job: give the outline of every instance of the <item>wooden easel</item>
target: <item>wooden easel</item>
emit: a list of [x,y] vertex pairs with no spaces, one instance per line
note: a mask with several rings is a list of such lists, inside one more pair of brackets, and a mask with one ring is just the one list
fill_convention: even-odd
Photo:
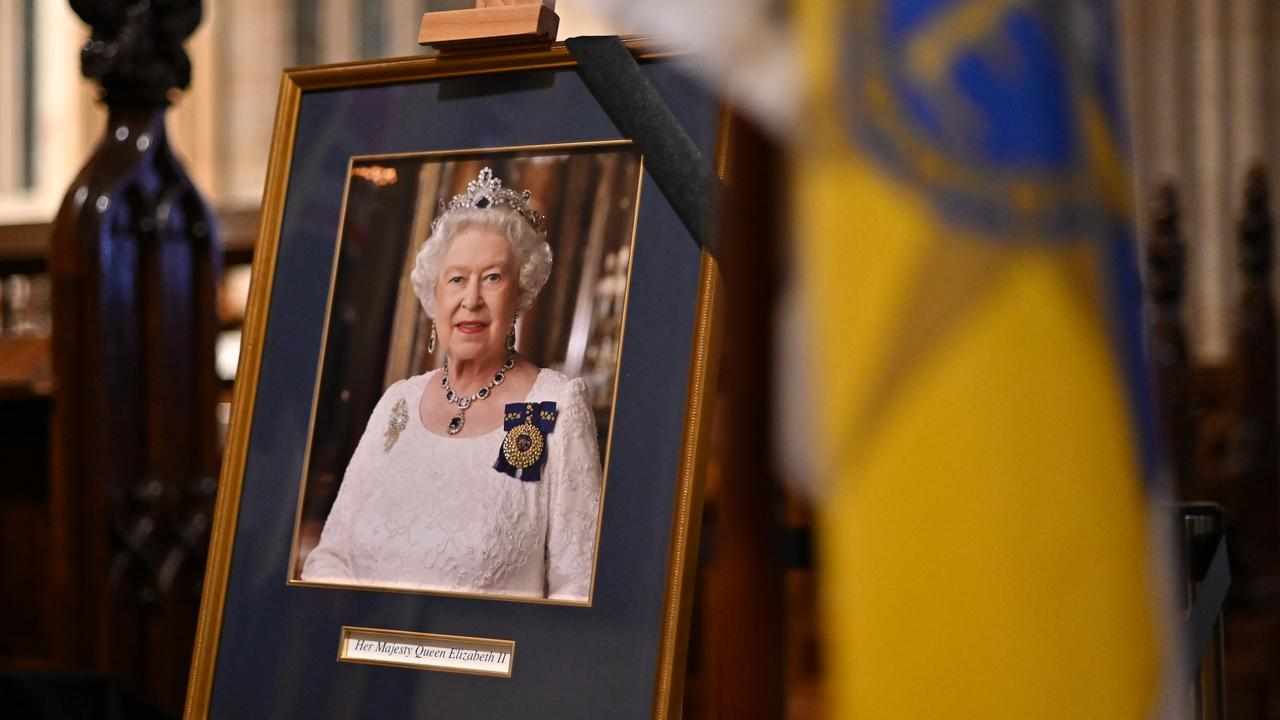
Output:
[[419,45],[429,45],[443,52],[474,49],[497,45],[549,44],[554,43],[560,17],[554,12],[555,0],[476,0],[476,7],[461,10],[430,12],[423,14],[418,39]]

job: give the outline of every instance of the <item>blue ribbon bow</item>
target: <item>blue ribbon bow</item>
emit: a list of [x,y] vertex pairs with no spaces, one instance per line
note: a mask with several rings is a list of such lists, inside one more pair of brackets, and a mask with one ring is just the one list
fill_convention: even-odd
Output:
[[538,482],[541,477],[541,471],[546,462],[548,447],[547,438],[554,429],[558,414],[555,401],[508,403],[504,409],[504,430],[508,431],[498,450],[498,456],[494,466],[495,470],[526,482]]

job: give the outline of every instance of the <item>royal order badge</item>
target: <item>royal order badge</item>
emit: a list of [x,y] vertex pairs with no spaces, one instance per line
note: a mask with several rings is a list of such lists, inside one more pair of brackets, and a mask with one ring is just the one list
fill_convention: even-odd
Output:
[[494,469],[522,481],[533,482],[540,480],[541,470],[545,463],[547,452],[547,436],[554,430],[557,414],[556,403],[548,401],[539,403],[514,403],[505,405],[504,418],[504,428],[507,432],[502,442]]

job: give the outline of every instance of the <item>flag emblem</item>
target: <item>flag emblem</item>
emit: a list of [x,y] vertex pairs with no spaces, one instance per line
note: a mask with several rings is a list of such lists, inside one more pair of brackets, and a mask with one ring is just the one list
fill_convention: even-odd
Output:
[[[838,84],[838,104],[850,142],[898,179],[924,191],[943,220],[990,240],[1029,238],[1061,242],[1077,238],[1124,208],[1123,166],[1110,143],[1121,136],[1108,67],[1093,67],[1077,73],[1075,64],[1097,62],[1099,53],[1070,53],[1079,44],[1063,38],[1089,37],[1089,43],[1109,43],[1110,17],[1076,2],[1070,14],[1015,0],[991,2],[892,0],[878,3],[853,3],[845,9],[839,51],[844,81]],[[1112,181],[1099,192],[1098,177]]]

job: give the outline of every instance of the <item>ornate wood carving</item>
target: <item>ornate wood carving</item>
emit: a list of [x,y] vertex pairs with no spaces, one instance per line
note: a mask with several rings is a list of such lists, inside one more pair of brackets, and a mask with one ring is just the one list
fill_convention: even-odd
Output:
[[1266,174],[1257,167],[1248,176],[1237,233],[1241,276],[1240,298],[1233,321],[1232,354],[1226,363],[1195,366],[1188,358],[1181,318],[1184,255],[1176,194],[1171,187],[1161,188],[1153,219],[1153,234],[1147,246],[1149,312],[1153,363],[1162,423],[1181,501],[1214,501],[1225,508],[1232,565],[1232,587],[1226,610],[1226,701],[1233,717],[1280,718],[1280,695],[1272,691],[1280,682],[1280,534],[1280,490],[1277,486],[1277,410],[1278,394],[1275,318],[1271,287],[1273,229]]
[[191,68],[182,44],[201,21],[200,0],[70,0],[71,7],[93,30],[81,53],[83,74],[99,83],[108,118],[105,136],[68,190],[54,225],[50,266],[54,290],[54,347],[56,390],[53,429],[53,535],[66,569],[51,587],[50,636],[59,666],[117,673],[132,680],[147,699],[171,711],[180,711],[194,627],[218,458],[214,406],[218,389],[213,370],[216,294],[221,254],[211,213],[168,144],[164,120],[171,93],[187,87]]
[[1191,379],[1182,313],[1185,277],[1185,248],[1180,227],[1181,218],[1177,193],[1172,185],[1166,184],[1159,189],[1153,208],[1152,235],[1146,247],[1150,335],[1150,352],[1155,385],[1159,392],[1158,407],[1163,438],[1168,454],[1167,460],[1176,485],[1183,497],[1199,496],[1193,465],[1194,444],[1191,429]]
[[1277,387],[1275,313],[1271,288],[1273,233],[1267,176],[1261,168],[1252,169],[1247,179],[1238,232],[1241,290],[1233,331],[1235,441],[1232,456],[1230,483],[1221,489],[1219,500],[1227,507],[1232,532],[1229,538],[1233,554],[1233,586],[1227,614],[1227,703],[1233,717],[1280,718],[1280,605],[1280,492],[1277,488]]
[[[778,546],[782,531],[782,495],[775,465],[775,438],[764,418],[774,417],[773,398],[767,393],[746,394],[741,387],[770,387],[774,370],[762,348],[773,348],[772,312],[777,306],[782,251],[777,242],[787,215],[776,200],[785,195],[782,150],[750,121],[734,115],[730,131],[729,164],[735,168],[725,192],[720,215],[723,235],[735,240],[719,257],[726,311],[720,387],[740,389],[722,394],[716,427],[717,483],[708,489],[709,516],[703,537],[708,559],[700,584],[694,648],[701,646],[702,656],[692,658],[699,689],[686,716],[751,720],[784,716],[784,678],[782,665],[774,660],[784,647],[783,570]],[[736,362],[727,359],[755,357],[759,362]]]
[[1236,453],[1238,480],[1226,499],[1238,530],[1235,552],[1248,581],[1279,574],[1280,554],[1276,549],[1280,519],[1280,498],[1276,483],[1277,422],[1276,331],[1271,286],[1272,241],[1273,226],[1270,214],[1267,177],[1261,167],[1255,167],[1247,178],[1242,215],[1238,227],[1239,254],[1242,285],[1237,318],[1234,327],[1234,358],[1238,368]]

